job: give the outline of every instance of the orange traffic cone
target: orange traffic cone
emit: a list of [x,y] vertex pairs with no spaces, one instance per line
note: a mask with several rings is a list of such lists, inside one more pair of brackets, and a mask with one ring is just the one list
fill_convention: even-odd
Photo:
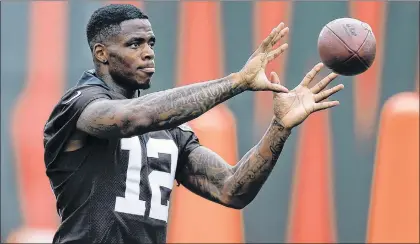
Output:
[[369,215],[368,219],[367,242],[384,243],[419,243],[419,94],[416,92],[406,92],[395,95],[388,100],[382,110],[374,170]]

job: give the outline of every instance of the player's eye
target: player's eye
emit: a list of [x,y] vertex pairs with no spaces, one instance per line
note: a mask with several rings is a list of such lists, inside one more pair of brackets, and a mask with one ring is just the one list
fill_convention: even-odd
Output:
[[133,48],[134,48],[134,49],[139,47],[139,44],[137,43],[133,43],[128,47]]
[[153,50],[154,45],[155,47],[155,42],[150,42],[149,45]]

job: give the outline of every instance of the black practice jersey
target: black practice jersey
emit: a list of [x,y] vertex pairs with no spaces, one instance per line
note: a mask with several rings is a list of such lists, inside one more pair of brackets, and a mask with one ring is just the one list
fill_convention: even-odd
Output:
[[129,138],[111,139],[100,139],[89,135],[83,148],[70,152],[63,152],[64,147],[71,134],[75,132],[77,120],[85,107],[91,102],[97,99],[123,99],[120,95],[114,93],[100,80],[96,77],[92,71],[86,71],[76,86],[68,91],[55,107],[44,128],[44,137],[46,172],[57,200],[57,210],[61,219],[61,223],[54,237],[53,243],[162,243],[166,241],[166,233],[170,193],[176,176],[177,168],[181,167],[189,153],[199,145],[198,139],[187,125],[183,125],[167,130],[152,132]]

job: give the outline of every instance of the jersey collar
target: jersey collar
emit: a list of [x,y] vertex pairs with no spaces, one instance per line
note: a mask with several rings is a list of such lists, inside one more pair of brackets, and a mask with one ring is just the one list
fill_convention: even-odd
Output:
[[[76,86],[91,85],[97,85],[102,87],[110,91],[112,91],[108,85],[103,81],[96,76],[94,68],[89,70],[86,70],[81,77]],[[135,92],[135,97],[139,97],[140,95],[140,90],[137,90],[136,94]]]
[[93,69],[89,70],[86,70],[78,81],[77,86],[88,85],[98,85],[103,87],[108,90],[110,90],[110,89],[106,84],[105,82],[104,82],[95,75],[95,70]]

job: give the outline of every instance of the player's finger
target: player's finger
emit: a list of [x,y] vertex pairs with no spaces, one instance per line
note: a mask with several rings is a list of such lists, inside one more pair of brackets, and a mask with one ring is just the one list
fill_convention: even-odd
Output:
[[282,45],[276,49],[270,52],[267,58],[268,58],[268,61],[270,61],[276,58],[286,50],[287,50],[288,46],[288,44],[286,43]]
[[277,84],[275,83],[280,84],[280,80],[279,77],[276,72],[271,72],[270,75],[270,79],[269,79],[271,82]]
[[273,46],[281,39],[288,34],[289,30],[289,28],[287,27],[284,28],[284,25],[282,25],[281,24],[280,29],[279,33],[273,38],[271,45]]
[[270,91],[277,93],[287,93],[290,91],[285,87],[283,86],[279,83],[268,83],[267,87],[263,90]]
[[319,82],[318,83],[318,84],[311,88],[311,91],[316,94],[317,93],[324,89],[326,86],[336,78],[338,77],[338,74],[334,73],[331,73]]
[[263,52],[265,52],[270,49],[271,49],[272,45],[271,44],[273,39],[274,39],[281,29],[279,27],[285,24],[281,23],[277,26],[278,27],[273,28],[270,34],[262,41],[261,46],[260,46]]
[[[276,72],[272,72],[270,73],[270,77],[269,81],[270,80],[272,84],[276,84],[280,85],[278,87],[274,87],[274,89],[278,92],[284,92],[282,93],[286,92],[286,93],[290,91],[285,87],[280,84],[280,80],[279,77]],[[275,92],[274,95],[276,94]]]
[[277,29],[275,28],[273,28],[270,34],[262,41],[261,46],[262,51],[261,49],[261,51],[265,52],[266,50],[270,49],[270,46],[271,42],[276,35],[277,33]]
[[341,84],[327,90],[321,92],[314,95],[315,102],[318,102],[323,100],[327,98],[341,90],[344,89],[344,85],[342,84]]
[[327,102],[316,103],[314,106],[314,111],[318,111],[334,107],[338,105],[339,105],[339,101],[325,101]]
[[319,72],[323,67],[325,65],[322,63],[318,63],[306,74],[301,83],[302,86],[308,86],[308,85],[314,78]]
[[282,30],[286,29],[285,28],[285,24],[282,22],[277,26],[276,27],[276,35],[274,35],[273,40],[272,38],[270,45],[271,43],[271,46],[275,45],[276,42],[278,41],[275,41],[280,39],[280,34],[281,36]]

